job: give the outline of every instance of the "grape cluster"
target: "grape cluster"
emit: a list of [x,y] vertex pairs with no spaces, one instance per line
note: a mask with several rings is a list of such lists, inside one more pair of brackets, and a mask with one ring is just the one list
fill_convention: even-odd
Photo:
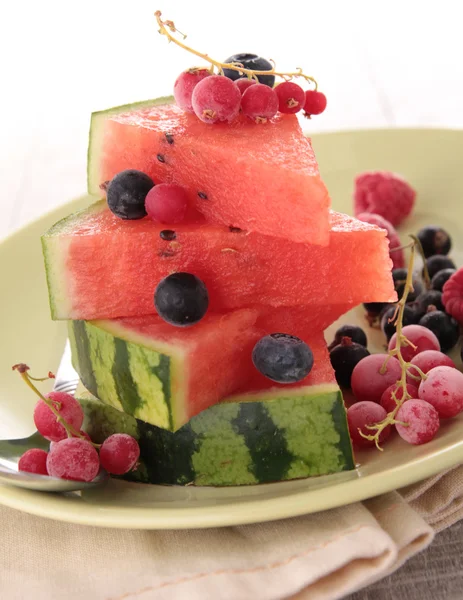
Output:
[[32,473],[76,481],[92,482],[102,468],[112,475],[122,475],[136,468],[140,454],[138,442],[130,435],[119,432],[106,438],[101,446],[93,443],[88,433],[81,430],[84,418],[83,408],[72,395],[62,392],[53,392],[43,395],[38,391],[28,373],[28,366],[16,364],[13,369],[18,370],[25,381],[40,397],[34,409],[34,422],[38,431],[43,437],[51,442],[49,452],[36,448],[30,449],[21,456],[18,465],[18,470]]

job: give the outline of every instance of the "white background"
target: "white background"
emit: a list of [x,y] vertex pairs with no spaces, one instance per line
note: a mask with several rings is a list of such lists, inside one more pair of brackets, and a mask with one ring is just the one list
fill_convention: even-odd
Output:
[[64,0],[0,0],[0,112],[1,118],[0,141],[0,238],[46,211],[84,192],[87,136],[90,112],[115,105],[170,94],[177,73],[198,61],[158,36],[153,12],[158,8],[188,35],[188,43],[222,60],[231,54],[242,51],[255,52],[274,59],[281,70],[291,70],[299,66],[319,80],[320,89],[328,95],[329,107],[325,114],[303,124],[311,132],[342,129],[401,126],[463,127],[462,21],[459,15],[460,0],[421,1],[391,0],[244,1],[216,0],[83,0],[75,2]]

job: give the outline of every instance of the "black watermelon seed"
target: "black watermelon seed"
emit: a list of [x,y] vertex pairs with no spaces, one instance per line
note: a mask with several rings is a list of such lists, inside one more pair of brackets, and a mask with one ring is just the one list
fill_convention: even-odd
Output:
[[174,143],[174,139],[172,134],[170,133],[165,133],[165,137],[169,145],[172,145]]
[[160,233],[161,240],[162,239],[166,241],[172,241],[176,239],[176,232],[172,230],[162,230]]
[[229,228],[230,232],[235,233],[241,233],[243,230],[241,228],[232,226],[229,226]]
[[200,198],[206,200],[208,199],[208,197],[205,193],[200,191],[201,192],[198,192],[199,199]]
[[174,250],[170,249],[166,249],[158,252],[158,256],[161,258],[169,258],[175,256],[176,252]]
[[162,154],[158,154],[157,157],[158,161],[162,163],[166,163],[165,158]]

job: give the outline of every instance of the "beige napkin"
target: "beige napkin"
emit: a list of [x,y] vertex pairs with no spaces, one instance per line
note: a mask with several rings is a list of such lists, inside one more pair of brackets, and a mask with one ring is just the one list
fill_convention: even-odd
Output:
[[0,597],[5,600],[134,600],[276,600],[290,598],[294,600],[334,600],[374,582],[395,570],[409,558],[431,543],[434,533],[463,518],[463,466],[448,471],[422,483],[360,503],[312,515],[271,523],[220,529],[177,531],[131,531],[104,529],[66,524],[35,517],[6,508],[0,508],[2,543],[0,547]]

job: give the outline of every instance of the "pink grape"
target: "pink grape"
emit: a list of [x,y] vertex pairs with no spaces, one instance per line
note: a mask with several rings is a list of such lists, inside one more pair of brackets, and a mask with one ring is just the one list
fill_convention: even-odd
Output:
[[[381,406],[375,402],[367,401],[362,401],[350,406],[347,411],[347,419],[350,436],[353,444],[358,447],[370,447],[375,445],[374,441],[363,438],[358,431],[359,429],[366,435],[374,434],[375,431],[367,428],[366,425],[371,425],[379,422],[385,419],[387,415],[386,410]],[[391,433],[391,427],[387,426],[380,435],[380,443],[387,440]]]
[[454,368],[447,366],[439,366],[430,370],[427,374],[427,378],[420,383],[419,390],[419,397],[435,407],[441,417],[453,417],[460,413],[463,409],[463,373]]
[[[396,396],[399,401],[403,398],[403,388],[398,386],[396,382],[386,389],[383,393],[381,397],[380,403],[383,408],[389,413],[393,411],[396,407],[396,402],[392,396],[392,392],[396,391]],[[415,386],[407,383],[406,388],[411,397],[415,399],[418,398],[418,388]]]
[[93,480],[99,472],[100,464],[98,454],[92,444],[81,438],[66,438],[54,444],[50,450],[47,459],[47,469],[50,476],[64,479],[89,482]]
[[305,101],[305,91],[298,85],[290,81],[285,81],[276,86],[275,91],[277,95],[279,103],[279,107],[278,109],[281,113],[288,114],[293,114],[298,112],[303,108]]
[[396,423],[395,427],[401,437],[410,444],[419,445],[429,442],[435,437],[440,425],[439,416],[437,410],[430,404],[420,399],[411,399],[403,404],[396,415],[396,420],[408,424],[406,426]]
[[[57,421],[57,419],[50,409],[41,398],[37,403],[35,407],[33,416],[35,425],[42,436],[51,441],[60,441],[67,437],[66,431],[63,425]],[[53,401],[55,407],[64,421],[76,430],[80,430],[83,422],[84,416],[82,408],[79,403],[72,395],[62,392],[52,392],[44,396]]]
[[[448,355],[436,350],[426,350],[415,356],[410,362],[426,374],[433,368],[439,366],[448,366],[454,368],[456,368],[454,361]],[[415,379],[408,374],[407,379],[410,383],[418,386],[422,379]],[[419,372],[410,367],[408,372],[419,377]]]
[[153,187],[147,194],[145,202],[145,208],[148,215],[152,220],[161,223],[168,223],[175,224],[180,223],[184,220],[188,206],[188,196],[186,190],[177,184],[163,183]]
[[118,433],[110,436],[104,441],[100,449],[100,461],[103,468],[109,473],[117,475],[121,475],[126,473],[133,469],[139,459],[140,453],[140,449],[137,441],[131,436],[127,434],[122,434]]
[[[413,324],[405,326],[402,330],[403,335],[416,346],[416,349],[409,345],[401,345],[401,353],[405,361],[409,362],[418,354],[426,350],[435,350],[440,351],[440,344],[435,334],[425,327]],[[396,348],[397,334],[395,332],[390,341],[388,347],[389,351]]]
[[[352,374],[351,383],[352,390],[358,402],[359,401],[371,401],[379,403],[383,392],[391,385],[397,382],[401,376],[401,367],[399,362],[395,357],[390,357],[386,354],[373,354],[362,359],[355,367]],[[388,360],[383,372],[386,359]]]
[[244,93],[241,100],[241,109],[244,115],[257,122],[265,122],[274,116],[278,111],[278,97],[273,89],[266,85],[260,83],[248,88]]
[[44,475],[48,475],[47,466],[46,467],[48,453],[41,449],[34,448],[28,450],[21,456],[19,460],[18,467],[19,471],[27,472]]
[[197,84],[205,78],[210,76],[210,72],[206,69],[190,69],[180,74],[174,84],[174,97],[179,107],[188,112],[193,113],[192,98],[193,91]]
[[234,85],[239,89],[241,95],[251,86],[256,84],[257,82],[256,80],[247,78],[240,78],[234,81]]
[[192,96],[192,102],[193,110],[200,120],[206,123],[226,122],[230,122],[237,117],[240,108],[241,94],[238,88],[231,79],[224,76],[212,75],[199,82],[194,88]]

